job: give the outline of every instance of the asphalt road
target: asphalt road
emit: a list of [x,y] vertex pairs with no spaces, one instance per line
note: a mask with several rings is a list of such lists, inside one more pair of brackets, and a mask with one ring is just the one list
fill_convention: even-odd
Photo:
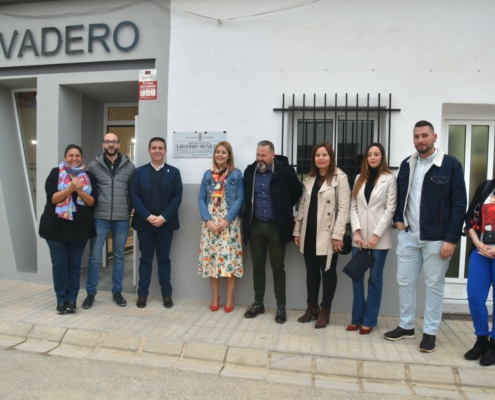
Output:
[[73,359],[12,350],[0,350],[0,399],[92,399],[116,399],[120,400],[131,399],[191,399],[230,399],[296,399],[300,400],[313,399],[359,399],[382,400],[399,398],[403,400],[420,398],[411,396],[390,396],[382,394],[373,394],[327,390],[316,388],[292,385],[284,385],[256,380],[237,378],[230,378],[207,374],[177,371],[167,369],[121,363]]

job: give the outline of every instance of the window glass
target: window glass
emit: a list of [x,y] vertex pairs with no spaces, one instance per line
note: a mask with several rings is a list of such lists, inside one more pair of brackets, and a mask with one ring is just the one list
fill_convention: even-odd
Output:
[[473,196],[478,185],[483,181],[487,179],[488,163],[488,145],[489,127],[485,125],[473,125],[472,128],[471,153],[471,164],[470,181],[468,199],[470,200]]
[[310,173],[311,157],[314,146],[319,143],[325,141],[332,143],[333,131],[333,120],[322,121],[304,120],[298,120],[297,153],[297,173],[306,175]]
[[[449,125],[448,140],[448,154],[456,157],[460,161],[462,165],[464,171],[465,165],[465,158],[466,136],[466,125]],[[460,265],[460,256],[461,246],[457,245],[454,252],[449,264],[449,268],[447,272],[446,277],[458,278]]]
[[29,181],[34,205],[36,202],[36,143],[36,109],[37,111],[36,96],[37,92],[32,92],[16,92],[15,94],[16,106],[18,111],[19,123],[23,149],[25,156],[27,166]]
[[109,107],[108,110],[108,120],[111,121],[134,121],[134,117],[139,114],[138,113],[138,107]]

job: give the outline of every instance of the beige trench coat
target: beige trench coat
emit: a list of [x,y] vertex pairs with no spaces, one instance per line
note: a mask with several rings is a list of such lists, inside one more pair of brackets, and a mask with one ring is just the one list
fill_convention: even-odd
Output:
[[[331,259],[334,251],[332,239],[342,240],[345,233],[345,228],[349,217],[350,197],[350,191],[347,176],[342,170],[336,168],[335,174],[329,185],[327,181],[324,182],[318,193],[317,228],[317,233],[316,254],[322,256],[327,255],[326,271],[330,268]],[[303,183],[304,189],[299,207],[296,223],[294,228],[293,235],[301,237],[300,250],[304,254],[304,245],[308,213],[312,189],[315,182],[315,177],[307,177]]]
[[[382,174],[377,180],[370,197],[369,203],[367,203],[364,193],[365,183],[361,186],[356,199],[352,197],[351,201],[350,220],[353,233],[360,228],[362,237],[365,242],[369,241],[374,234],[380,237],[375,249],[389,249],[392,247],[391,232],[391,225],[396,206],[397,193],[396,180],[395,176],[391,174]],[[352,246],[357,247],[359,246],[353,241]],[[360,177],[357,175],[356,180]]]

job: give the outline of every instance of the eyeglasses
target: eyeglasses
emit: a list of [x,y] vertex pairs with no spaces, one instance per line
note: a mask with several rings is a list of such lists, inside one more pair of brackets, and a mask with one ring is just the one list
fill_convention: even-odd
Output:
[[118,145],[119,143],[120,142],[115,140],[111,141],[107,140],[102,142],[104,143],[103,144],[107,146],[110,145]]

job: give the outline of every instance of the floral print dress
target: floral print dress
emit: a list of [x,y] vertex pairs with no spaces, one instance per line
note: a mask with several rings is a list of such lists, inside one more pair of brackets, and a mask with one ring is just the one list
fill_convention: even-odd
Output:
[[[229,223],[227,227],[220,232],[212,233],[207,227],[207,222],[203,221],[201,233],[199,256],[199,268],[198,273],[204,277],[211,277],[215,278],[224,277],[242,277],[243,273],[243,260],[241,218],[238,216]],[[228,213],[224,197],[218,204],[211,197],[208,204],[209,213],[212,217],[212,222],[216,224]]]

